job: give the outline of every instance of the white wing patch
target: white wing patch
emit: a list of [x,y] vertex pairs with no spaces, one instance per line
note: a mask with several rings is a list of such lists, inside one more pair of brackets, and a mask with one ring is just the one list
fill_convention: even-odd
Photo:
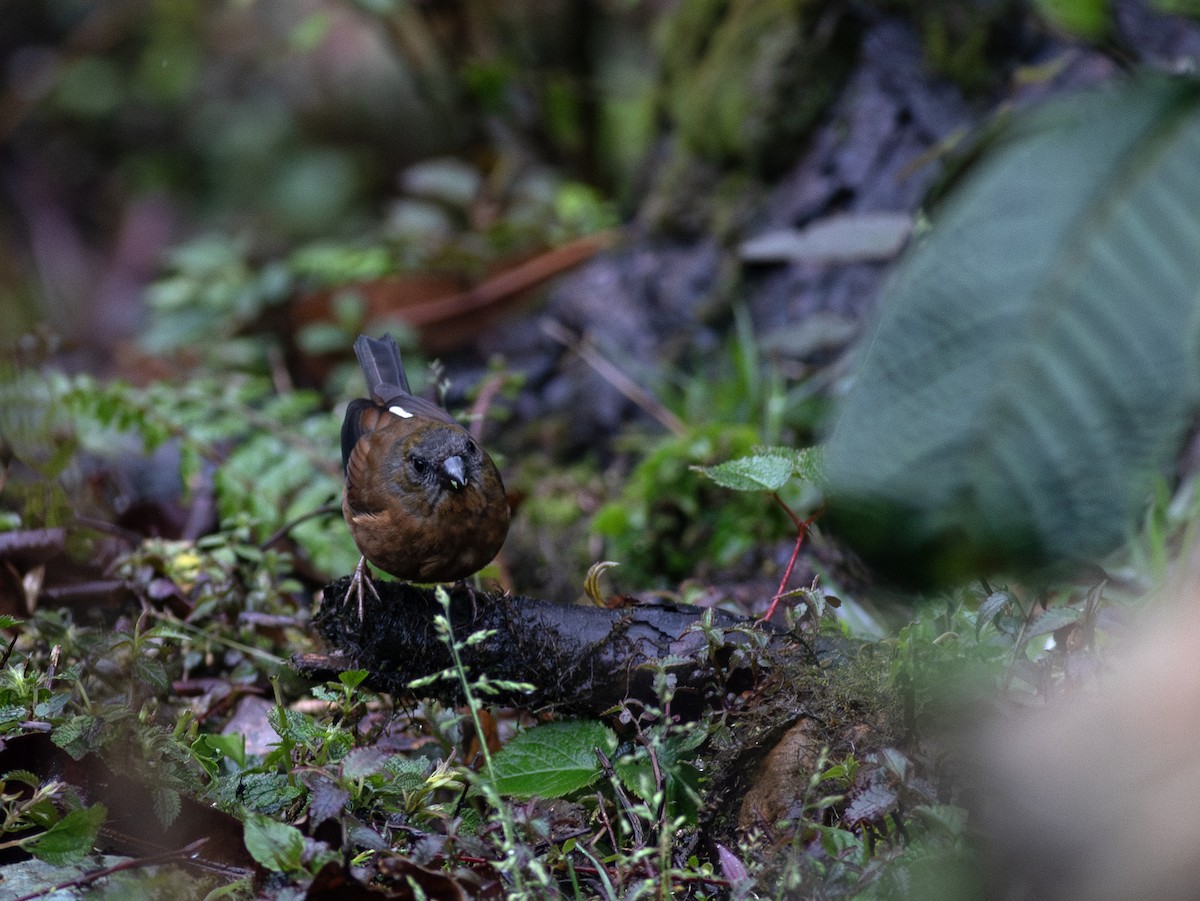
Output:
[[412,418],[414,414],[410,412],[398,405],[394,405],[388,408],[390,412],[402,418]]

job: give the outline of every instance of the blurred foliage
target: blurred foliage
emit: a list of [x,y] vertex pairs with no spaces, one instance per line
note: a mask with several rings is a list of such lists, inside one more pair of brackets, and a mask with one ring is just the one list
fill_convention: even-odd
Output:
[[[199,1],[123,0],[104,4],[46,0],[6,6],[6,30],[0,48],[18,64],[12,74],[21,105],[6,123],[19,154],[51,140],[38,163],[56,168],[76,163],[65,184],[80,188],[99,178],[133,194],[160,189],[194,201],[193,212],[227,229],[239,225],[294,240],[363,223],[397,167],[440,153],[469,153],[481,143],[488,120],[546,151],[559,166],[594,150],[601,119],[584,111],[608,79],[596,62],[605,44],[639,41],[631,12],[589,4],[545,4],[455,5],[422,11],[412,4],[260,1],[214,6]],[[519,142],[500,149],[523,167]],[[576,167],[576,175],[593,179],[600,173]]]
[[[363,672],[313,687],[289,682],[286,655],[312,649],[308,614],[317,584],[352,567],[358,556],[334,508],[275,537],[279,528],[338,499],[338,414],[319,393],[292,388],[289,353],[342,355],[369,315],[363,285],[400,273],[447,273],[471,282],[508,260],[614,224],[614,197],[643,212],[657,191],[708,211],[701,224],[724,235],[762,179],[787,166],[847,73],[862,22],[881,9],[917,23],[931,67],[972,89],[994,85],[996,39],[1025,13],[1015,2],[898,0],[861,5],[775,0],[624,2],[407,3],[402,0],[252,0],[213,5],[196,0],[7,0],[0,46],[7,81],[0,102],[0,163],[7,227],[0,235],[0,328],[10,338],[41,324],[109,350],[103,296],[136,298],[166,248],[166,267],[149,292],[140,348],[156,356],[138,384],[22,367],[0,377],[0,530],[69,524],[66,556],[120,587],[122,609],[46,605],[23,624],[0,620],[16,639],[0,665],[0,734],[7,740],[47,731],[66,753],[148,763],[160,782],[149,800],[161,823],[191,794],[244,814],[253,855],[276,873],[305,874],[344,851],[317,847],[296,825],[333,819],[361,854],[499,859],[580,891],[580,872],[625,881],[609,893],[745,897],[803,891],[827,897],[971,897],[979,887],[963,810],[927,802],[854,826],[843,815],[864,767],[876,766],[897,793],[926,791],[916,760],[890,748],[877,760],[822,760],[785,822],[770,825],[795,836],[782,856],[772,837],[752,833],[711,862],[684,851],[704,778],[701,742],[729,727],[719,710],[701,728],[669,718],[670,667],[655,674],[663,707],[634,714],[602,795],[579,794],[598,775],[594,723],[575,727],[572,749],[584,775],[569,797],[586,811],[580,836],[555,842],[556,808],[478,800],[482,776],[458,762],[465,714],[428,705],[402,714],[362,688]],[[739,315],[727,350],[659,391],[687,427],[666,437],[625,436],[632,472],[593,523],[638,586],[760,562],[794,527],[764,496],[725,490],[694,471],[769,445],[808,445],[826,410],[816,379],[790,384],[762,355],[747,318]],[[900,633],[872,649],[918,738],[973,693],[1041,700],[1087,671],[1100,610],[1127,599],[1106,585],[1048,591],[973,585],[927,599]],[[62,785],[10,771],[4,777],[1,832],[41,828],[43,857],[71,858],[89,849],[103,810],[83,807]],[[532,455],[511,462],[543,491],[523,517],[548,531],[580,526],[580,495],[594,507],[603,490],[590,463],[562,475]],[[1158,575],[1196,521],[1195,501],[1162,491],[1134,553],[1134,576]],[[212,507],[193,538],[166,540],[120,526],[129,497],[183,514]],[[251,750],[241,734],[219,734],[242,696],[273,693],[270,748]],[[1075,33],[1105,36],[1111,8],[1085,0],[1040,0],[1042,15]],[[312,376],[333,396],[348,397],[345,360]],[[757,485],[774,487],[786,469],[760,457],[748,473]],[[817,493],[793,481],[781,485],[795,509],[812,509]],[[306,318],[293,302],[325,293],[328,307]],[[487,677],[460,669],[450,675],[478,689]],[[164,206],[162,218],[138,219],[141,203]],[[579,841],[602,818],[608,832]]]
[[[791,522],[762,494],[728,491],[697,470],[747,455],[762,445],[795,445],[810,440],[824,410],[821,404],[809,404],[813,387],[803,381],[789,386],[776,366],[762,357],[747,314],[739,310],[727,347],[708,368],[664,393],[664,399],[686,425],[685,432],[656,437],[629,435],[624,442],[642,453],[616,497],[600,508],[593,519],[594,530],[610,540],[604,556],[626,565],[629,577],[641,584],[659,584],[731,566],[761,552],[794,530]],[[816,505],[819,493],[813,487],[796,480],[780,489],[780,497],[795,510]]]
[[602,507],[593,517],[593,529],[611,540],[603,556],[621,563],[630,579],[637,584],[654,584],[663,580],[675,581],[736,563],[740,556],[786,534],[784,517],[766,512],[769,508],[760,497],[725,491],[693,470],[694,465],[708,465],[749,453],[760,441],[753,427],[714,423],[692,427],[686,435],[660,438],[633,469],[618,498]]
[[834,13],[836,27],[830,28],[829,12],[824,5],[792,0],[697,0],[674,5],[658,24],[656,44],[662,57],[664,106],[686,151],[715,162],[736,162],[767,174],[793,162],[798,144],[838,90],[853,60],[850,18]]
[[[130,253],[119,233],[129,227],[149,255],[200,234],[237,235],[238,255],[255,270],[318,240],[370,258],[372,265],[345,267],[353,273],[407,270],[438,260],[404,245],[412,236],[437,239],[446,227],[445,199],[416,198],[414,166],[439,167],[442,184],[461,178],[455,201],[494,253],[527,248],[530,222],[544,243],[596,228],[593,200],[583,199],[584,221],[570,222],[587,190],[623,202],[625,209],[707,207],[697,220],[721,230],[723,221],[742,214],[734,199],[754,193],[756,179],[787,167],[848,73],[863,25],[881,9],[910,18],[922,33],[930,66],[971,87],[992,83],[998,70],[990,57],[1022,11],[1011,1],[881,0],[864,8],[798,0],[702,0],[672,4],[522,1],[502,4],[260,0],[214,5],[195,0],[115,0],[109,3],[9,0],[0,49],[9,83],[0,123],[4,168],[18,188],[5,188],[15,247],[0,246],[0,283],[5,318],[21,329],[46,316],[68,335],[88,316],[82,305],[104,291],[107,258]],[[1068,17],[1095,4],[1055,1],[1046,15]],[[474,246],[467,257],[485,264],[493,257]],[[43,256],[54,251],[60,265],[51,273]]]
[[1154,477],[1172,467],[1200,397],[1194,330],[1200,271],[1200,183],[1193,177],[1200,159],[1200,82],[1146,72],[1116,83],[1068,95],[1009,121],[988,153],[934,216],[932,232],[906,255],[881,299],[880,314],[826,447],[831,511],[865,557],[902,579],[954,582],[984,572],[1029,572],[1106,554],[1127,539]]
[[[1034,6],[1038,13],[1053,25],[1063,31],[1089,40],[1098,41],[1110,36],[1114,24],[1115,4],[1107,0],[1036,0]],[[1166,14],[1176,14],[1200,17],[1200,3],[1195,0],[1149,0],[1149,6]]]
[[[159,356],[184,351],[215,368],[266,372],[272,352],[278,355],[286,349],[279,319],[296,298],[317,298],[324,289],[333,291],[327,304],[309,303],[310,312],[290,315],[299,349],[310,354],[342,353],[368,325],[367,285],[389,276],[421,272],[445,272],[466,280],[481,277],[497,264],[616,224],[611,206],[585,185],[563,182],[548,171],[531,172],[512,185],[505,205],[486,225],[473,220],[473,209],[481,202],[482,174],[462,162],[447,159],[423,162],[402,172],[404,192],[376,233],[344,241],[325,239],[302,243],[284,257],[257,259],[247,240],[208,233],[175,248],[167,257],[167,270],[145,293],[150,319],[139,340],[144,350]],[[410,332],[401,317],[382,322],[376,313],[369,326],[377,331]]]
[[[149,465],[143,478],[157,479],[161,484],[142,489],[166,504],[176,504],[201,492],[213,491],[222,529],[246,529],[245,540],[263,542],[279,527],[340,498],[341,478],[335,455],[340,427],[313,392],[276,393],[267,378],[248,376],[198,378],[180,385],[157,381],[145,387],[26,370],[0,386],[0,400],[9,452],[36,472],[36,480],[8,480],[4,487],[5,504],[19,513],[24,527],[68,524],[104,499],[87,489],[89,474],[108,470],[118,473],[132,461],[146,468],[145,456],[167,447],[169,456]],[[330,529],[316,519],[299,525],[290,534],[312,566],[328,576],[350,570],[358,557],[345,529]]]

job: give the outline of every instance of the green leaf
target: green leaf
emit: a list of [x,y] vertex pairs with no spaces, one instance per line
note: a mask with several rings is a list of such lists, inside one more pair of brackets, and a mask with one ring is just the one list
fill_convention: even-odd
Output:
[[785,447],[756,448],[755,453],[710,466],[694,466],[690,468],[704,474],[723,487],[741,491],[777,491],[795,474],[809,481],[816,481],[818,474],[815,448],[796,449]]
[[386,769],[398,790],[406,792],[414,791],[424,785],[433,767],[433,762],[423,757],[408,758],[392,755],[386,762]]
[[166,693],[170,686],[170,680],[162,661],[155,657],[137,656],[132,660],[132,668],[135,676],[160,693]]
[[255,813],[248,813],[244,823],[244,842],[247,849],[259,864],[275,872],[290,872],[300,869],[304,846],[303,834],[294,827]]
[[4,773],[0,778],[0,785],[11,781],[20,782],[36,789],[41,782],[40,777],[31,771],[22,769],[16,769]]
[[257,811],[270,813],[281,810],[303,794],[303,790],[290,782],[288,776],[283,773],[271,773],[249,772],[240,781],[240,797],[246,807]]
[[1045,107],[1014,122],[938,215],[926,240],[905,259],[881,302],[880,317],[824,453],[831,516],[866,555],[896,573],[920,580],[950,580],[1001,567],[1026,567],[1105,553],[1126,537],[1158,471],[1168,466],[1198,394],[1197,337],[1200,249],[1200,87],[1194,79],[1146,75]]
[[38,719],[50,720],[60,716],[70,700],[70,694],[66,692],[59,692],[51,695],[47,700],[39,702],[34,708],[34,714]]
[[196,756],[215,762],[222,756],[230,758],[238,767],[244,767],[246,763],[245,746],[245,735],[238,733],[233,733],[221,735],[206,733],[198,736],[191,749]]
[[[705,730],[695,729],[686,734],[676,734],[665,737],[652,733],[652,747],[664,785],[668,809],[672,815],[683,815],[691,822],[695,822],[699,810],[701,773],[690,760],[695,750],[707,737]],[[657,790],[655,769],[646,747],[638,746],[630,753],[623,755],[614,762],[614,769],[626,788],[648,803],[654,802]]]
[[77,715],[56,726],[51,734],[51,741],[72,756],[75,760],[80,760],[87,753],[95,749],[103,724],[97,717],[89,715]]
[[276,706],[271,708],[267,713],[268,722],[277,734],[282,738],[305,744],[310,744],[319,741],[323,733],[322,728],[310,717],[300,712]]
[[23,844],[24,848],[38,858],[54,866],[66,866],[79,862],[92,850],[99,830],[108,813],[104,805],[96,804],[89,807],[71,811],[41,834]]
[[160,824],[165,828],[169,827],[179,815],[182,805],[180,793],[169,788],[161,787],[152,790],[151,794],[155,812]]
[[779,456],[755,455],[735,459],[711,466],[693,467],[724,487],[741,491],[776,491],[790,479],[793,473],[791,461]]
[[542,798],[560,798],[588,785],[600,775],[595,748],[611,753],[617,746],[616,736],[608,727],[598,722],[578,720],[539,725],[516,737],[493,757],[493,771],[496,789],[503,795],[526,798],[536,795]]
[[1035,0],[1035,6],[1039,13],[1055,25],[1067,31],[1087,38],[1098,39],[1106,33],[1110,26],[1110,13],[1108,0]]

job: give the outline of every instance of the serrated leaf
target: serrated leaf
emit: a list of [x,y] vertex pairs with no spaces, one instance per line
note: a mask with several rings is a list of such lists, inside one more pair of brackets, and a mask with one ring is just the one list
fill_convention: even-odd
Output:
[[691,466],[723,487],[743,491],[777,491],[795,474],[809,481],[816,481],[818,477],[817,448],[796,449],[785,447],[757,447],[755,453],[710,466]]
[[780,456],[768,455],[751,455],[709,466],[694,467],[699,471],[723,487],[741,491],[776,491],[790,479],[793,473],[792,462]]
[[600,775],[595,748],[611,753],[617,746],[616,735],[606,726],[598,722],[578,720],[539,725],[519,735],[493,757],[493,771],[500,794],[521,798],[536,796],[543,798],[561,798],[588,785]]
[[386,762],[386,768],[390,775],[395,786],[402,791],[413,791],[424,785],[433,769],[433,762],[423,757],[410,758],[393,755]]
[[98,832],[108,814],[104,804],[95,804],[90,807],[71,811],[41,834],[22,844],[26,850],[47,863],[57,866],[65,866],[79,862],[93,849]]
[[290,783],[287,775],[280,773],[247,773],[239,782],[239,796],[247,807],[257,811],[270,813],[280,810],[299,797],[303,792],[301,788]]
[[0,777],[0,781],[4,782],[15,781],[20,782],[35,788],[41,783],[40,777],[31,771],[22,769],[14,769],[5,773]]
[[268,710],[267,717],[269,725],[280,737],[301,743],[308,743],[319,740],[322,730],[310,717],[300,712],[274,706]]
[[350,750],[341,760],[342,772],[345,778],[355,780],[373,775],[384,770],[387,765],[390,753],[378,747],[363,747]]
[[304,847],[303,834],[294,827],[256,813],[248,813],[244,823],[244,844],[249,852],[259,864],[275,872],[290,872],[300,869]]
[[338,786],[330,780],[319,776],[314,781],[310,792],[309,809],[309,817],[313,825],[318,825],[326,820],[340,818],[345,811],[350,801],[350,795],[348,791]]
[[179,792],[166,788],[157,788],[152,791],[152,796],[155,813],[160,824],[164,827],[169,827],[176,819],[180,812],[182,804]]
[[895,809],[898,796],[896,788],[881,780],[875,780],[861,791],[857,791],[847,806],[844,817],[848,824],[856,825],[862,822],[878,820]]
[[96,717],[89,715],[77,715],[56,726],[51,734],[51,741],[78,761],[93,748],[93,742],[102,724]]
[[952,580],[991,569],[1033,566],[1105,553],[1128,535],[1154,474],[1169,463],[1199,393],[1196,336],[1200,261],[1200,85],[1192,78],[1145,75],[1043,108],[1012,125],[934,218],[931,233],[903,262],[880,302],[880,316],[825,451],[831,516],[867,556],[908,578]]
[[1000,612],[1014,603],[1014,597],[1007,591],[994,591],[980,604],[976,617],[976,637],[978,638],[984,624],[993,620]]
[[133,659],[132,664],[133,671],[136,677],[145,682],[158,692],[163,693],[168,691],[170,684],[170,680],[162,661],[157,658],[138,656]]
[[820,485],[824,484],[823,459],[823,450],[819,445],[803,448],[778,447],[766,448],[773,453],[784,453],[791,459],[795,475],[811,483]]

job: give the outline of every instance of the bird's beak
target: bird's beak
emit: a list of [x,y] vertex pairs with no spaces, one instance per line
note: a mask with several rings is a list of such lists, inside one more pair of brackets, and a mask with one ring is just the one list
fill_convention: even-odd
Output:
[[451,488],[456,489],[462,488],[466,483],[466,469],[464,460],[461,456],[455,455],[446,459],[442,464],[442,472],[447,479]]

